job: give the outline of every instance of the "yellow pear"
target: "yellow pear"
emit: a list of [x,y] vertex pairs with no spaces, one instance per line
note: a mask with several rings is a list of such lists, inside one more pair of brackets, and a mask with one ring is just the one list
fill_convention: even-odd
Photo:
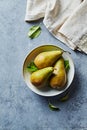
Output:
[[40,69],[51,66],[53,66],[53,65],[62,54],[64,52],[61,50],[57,50],[53,51],[50,51],[42,52],[36,56],[36,58],[34,60],[35,65]]
[[40,88],[45,85],[45,84],[49,77],[52,73],[54,69],[52,68],[54,67],[47,67],[36,71],[32,73],[30,79],[32,84],[38,87],[39,88]]
[[50,86],[53,88],[57,88],[58,90],[62,90],[65,86],[67,80],[66,79],[66,73],[64,65],[64,59],[61,57],[56,63],[54,67],[54,73],[53,71],[54,74],[51,78],[50,82]]

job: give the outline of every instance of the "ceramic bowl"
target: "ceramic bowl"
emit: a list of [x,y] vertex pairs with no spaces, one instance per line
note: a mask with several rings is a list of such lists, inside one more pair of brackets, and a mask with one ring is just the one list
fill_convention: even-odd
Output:
[[36,56],[37,55],[42,52],[47,51],[58,50],[62,50],[62,48],[57,47],[59,46],[49,45],[42,45],[44,46],[40,46],[34,49],[30,52],[29,53],[25,59],[24,61],[23,68],[23,77],[26,84],[29,88],[31,90],[35,93],[42,96],[47,96],[47,97],[59,95],[65,92],[70,86],[73,80],[75,71],[73,59],[72,60],[71,54],[67,53],[69,52],[64,52],[62,55],[65,60],[69,60],[70,68],[67,74],[67,77],[68,81],[66,85],[65,89],[61,90],[61,91],[54,89],[53,89],[50,87],[45,87],[41,89],[39,89],[33,85],[30,81],[30,76],[31,74],[27,69],[28,64],[32,61],[33,61]]

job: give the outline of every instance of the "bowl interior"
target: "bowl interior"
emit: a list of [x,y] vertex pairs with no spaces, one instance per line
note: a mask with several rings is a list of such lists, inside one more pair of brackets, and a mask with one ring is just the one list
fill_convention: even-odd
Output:
[[58,47],[53,45],[43,45],[45,46],[41,46],[36,48],[32,51],[29,53],[24,62],[23,67],[23,76],[25,81],[27,85],[31,90],[37,94],[41,95],[42,96],[55,96],[61,94],[67,89],[68,89],[73,80],[74,76],[74,66],[73,61],[70,54],[66,52],[62,53],[64,54],[62,55],[65,60],[69,60],[70,68],[69,72],[67,73],[68,81],[66,85],[65,89],[61,90],[61,91],[54,89],[51,88],[47,86],[47,87],[40,89],[36,88],[30,81],[30,76],[31,74],[27,71],[27,67],[30,62],[33,61],[36,56],[41,52],[48,51],[56,50],[60,50],[62,49]]

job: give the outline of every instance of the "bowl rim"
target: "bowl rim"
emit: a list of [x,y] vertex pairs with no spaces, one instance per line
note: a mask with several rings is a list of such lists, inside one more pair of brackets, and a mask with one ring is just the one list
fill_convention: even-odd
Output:
[[[48,97],[58,96],[64,93],[64,91],[65,93],[67,89],[68,90],[72,83],[74,79],[75,71],[75,65],[73,59],[70,55],[71,53],[68,51],[66,51],[60,47],[52,44],[47,45],[45,44],[43,45],[38,46],[33,49],[30,50],[32,51],[29,51],[27,55],[25,57],[23,61],[22,69],[22,73],[23,79],[26,85],[30,90],[36,94],[41,96]],[[72,62],[73,66],[73,77],[71,82],[69,86],[68,84],[68,88],[67,86],[64,90],[60,91],[60,93],[59,94],[55,93],[57,94],[54,93],[50,95],[46,95],[39,93],[35,92],[37,91],[32,91],[34,90],[30,88],[26,82],[25,78],[24,77],[24,67],[26,62],[29,55],[32,55],[30,54],[39,48],[44,47],[46,46],[52,46],[60,49],[61,50],[62,50],[68,54]]]

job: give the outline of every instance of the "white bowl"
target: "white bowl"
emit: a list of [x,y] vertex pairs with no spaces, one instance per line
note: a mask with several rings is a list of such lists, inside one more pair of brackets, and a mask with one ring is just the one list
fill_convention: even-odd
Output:
[[67,75],[68,79],[68,83],[66,85],[65,89],[61,90],[61,91],[54,89],[53,89],[49,87],[47,87],[43,89],[39,89],[34,86],[30,81],[30,76],[31,74],[27,71],[27,67],[29,63],[33,60],[34,60],[34,59],[36,56],[37,55],[41,52],[48,51],[56,50],[60,49],[62,49],[58,47],[53,45],[42,45],[44,46],[40,46],[36,48],[29,53],[25,59],[23,66],[23,75],[25,82],[30,89],[35,93],[42,96],[54,96],[59,95],[65,92],[70,86],[73,80],[75,71],[74,67],[74,63],[71,57],[71,54],[67,53],[69,52],[64,52],[63,55],[62,55],[65,60],[69,60],[70,67],[69,71]]

